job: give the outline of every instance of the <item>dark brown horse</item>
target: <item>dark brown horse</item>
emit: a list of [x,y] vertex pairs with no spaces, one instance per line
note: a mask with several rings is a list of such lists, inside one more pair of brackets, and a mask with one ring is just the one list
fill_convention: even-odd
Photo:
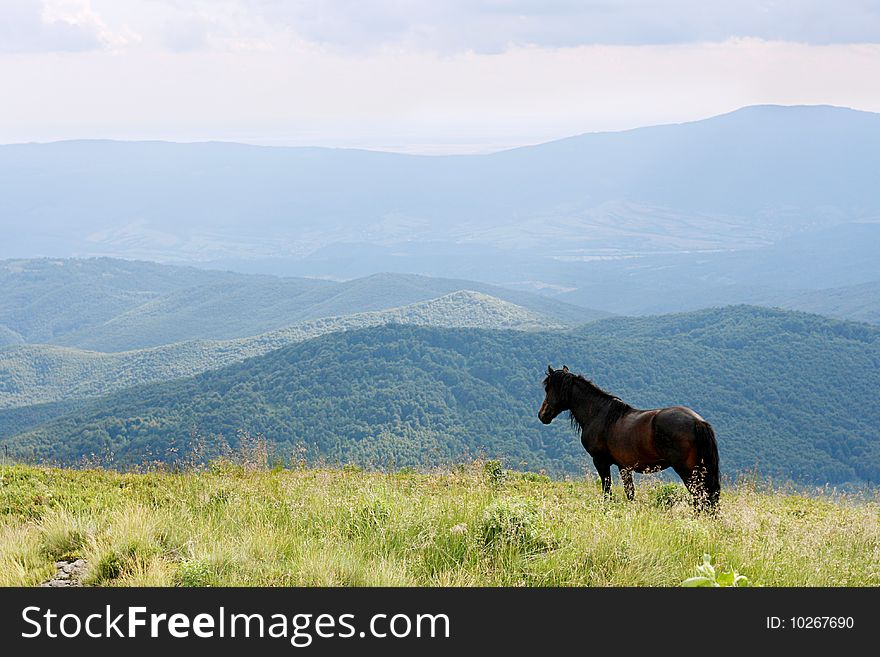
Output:
[[653,472],[672,467],[693,495],[695,508],[713,510],[718,502],[720,490],[717,446],[712,426],[691,409],[679,406],[648,410],[635,409],[581,376],[571,374],[566,366],[558,371],[549,366],[543,383],[546,395],[538,414],[540,421],[548,425],[560,412],[569,411],[572,424],[580,430],[582,444],[591,457],[601,479],[605,497],[611,496],[611,466],[616,465],[619,469],[626,496],[631,501],[634,496],[632,472]]

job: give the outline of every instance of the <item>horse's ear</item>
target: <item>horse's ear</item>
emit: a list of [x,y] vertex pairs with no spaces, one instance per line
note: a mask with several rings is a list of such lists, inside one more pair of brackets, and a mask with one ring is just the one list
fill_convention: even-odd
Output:
[[563,365],[562,371],[566,373],[570,372],[566,365]]
[[553,372],[552,366],[548,364],[547,370],[548,374],[552,374]]

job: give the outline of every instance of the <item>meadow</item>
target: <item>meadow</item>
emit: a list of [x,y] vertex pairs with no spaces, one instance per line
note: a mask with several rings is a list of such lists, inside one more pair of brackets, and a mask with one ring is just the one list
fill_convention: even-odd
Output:
[[695,516],[681,485],[641,477],[635,502],[627,504],[618,488],[613,501],[604,501],[594,480],[552,480],[539,474],[504,471],[497,462],[478,461],[439,472],[368,473],[357,468],[264,468],[224,459],[193,471],[124,473],[99,469],[64,469],[22,465],[0,466],[0,586],[35,586],[54,576],[56,560],[85,559],[87,566],[81,584],[105,586],[375,586],[677,586],[694,574],[705,553],[710,555],[719,574],[736,572],[758,586],[880,586],[880,505],[877,500],[842,496],[810,496],[766,489],[755,478],[724,488],[718,517]]

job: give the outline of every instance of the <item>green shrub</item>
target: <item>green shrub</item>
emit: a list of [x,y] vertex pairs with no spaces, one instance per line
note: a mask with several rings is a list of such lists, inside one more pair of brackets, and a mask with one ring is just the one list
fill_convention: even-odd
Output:
[[717,570],[712,563],[712,557],[708,554],[703,554],[703,562],[696,567],[697,575],[687,579],[682,582],[681,586],[686,587],[741,587],[750,585],[747,577],[738,573],[732,568],[722,571]]
[[381,530],[392,516],[392,507],[383,499],[377,497],[364,500],[357,506],[350,510],[350,516],[348,534],[362,537]]
[[79,551],[85,543],[86,537],[82,531],[76,528],[66,527],[52,527],[44,530],[42,537],[41,546],[44,553],[54,561],[65,559],[70,559],[79,556]]
[[208,462],[208,470],[211,474],[229,477],[240,477],[244,475],[245,471],[244,466],[236,463],[226,457],[219,457]]
[[542,473],[538,473],[528,471],[524,472],[508,473],[508,474],[517,476],[515,477],[521,480],[536,483],[540,483],[544,484],[552,481],[550,477]]
[[101,585],[137,571],[141,567],[152,559],[162,554],[162,549],[158,544],[140,536],[132,536],[130,537],[123,537],[111,546],[103,550],[89,571],[85,583],[91,585]]
[[503,546],[514,547],[527,552],[534,552],[543,550],[548,547],[548,542],[544,537],[538,512],[534,504],[515,500],[498,500],[485,509],[482,517],[481,528],[481,535],[485,546],[489,547],[494,546],[499,547]]
[[173,582],[175,586],[188,587],[201,587],[216,586],[219,582],[215,570],[210,563],[203,560],[193,559],[188,559],[181,562],[178,566],[173,578]]
[[495,486],[500,485],[504,480],[506,476],[506,472],[503,468],[501,462],[498,460],[487,460],[483,466],[483,471],[489,484]]
[[234,497],[234,493],[228,489],[220,488],[209,495],[207,502],[209,506],[223,506],[228,504]]
[[682,502],[687,503],[689,496],[687,490],[682,486],[678,484],[669,482],[658,485],[651,490],[650,497],[652,506],[663,509],[669,509]]
[[116,579],[121,576],[123,572],[125,559],[115,551],[110,550],[102,554],[98,560],[90,570],[87,583],[99,585],[106,582]]

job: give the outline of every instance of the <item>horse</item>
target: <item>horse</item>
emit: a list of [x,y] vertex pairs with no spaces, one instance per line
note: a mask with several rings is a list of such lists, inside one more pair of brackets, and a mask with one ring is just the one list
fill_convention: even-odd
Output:
[[682,406],[645,410],[636,409],[582,376],[571,373],[566,366],[557,371],[548,365],[546,377],[543,382],[545,397],[537,416],[543,424],[548,424],[562,412],[569,411],[572,427],[579,430],[583,447],[588,452],[601,479],[604,497],[611,499],[611,465],[617,465],[627,499],[634,499],[632,472],[654,472],[671,467],[682,480],[693,497],[695,510],[715,512],[720,494],[719,467],[717,444],[712,426],[693,410]]

